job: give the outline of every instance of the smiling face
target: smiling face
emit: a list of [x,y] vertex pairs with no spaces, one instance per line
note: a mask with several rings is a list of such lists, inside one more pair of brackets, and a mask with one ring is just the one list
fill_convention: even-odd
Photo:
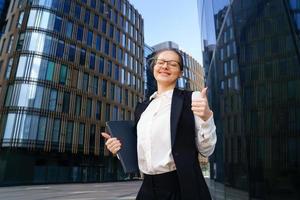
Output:
[[178,78],[182,75],[182,72],[180,68],[180,60],[179,55],[175,52],[171,50],[167,50],[159,53],[155,61],[155,63],[153,69],[153,73],[155,78],[157,82],[158,90],[160,87],[169,88],[173,88],[176,86],[176,82]]

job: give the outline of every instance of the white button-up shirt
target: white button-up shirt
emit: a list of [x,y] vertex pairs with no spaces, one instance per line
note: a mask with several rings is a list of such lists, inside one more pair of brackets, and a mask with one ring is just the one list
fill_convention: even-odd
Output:
[[[174,161],[171,150],[171,130],[170,126],[171,104],[173,92],[173,89],[158,95],[156,91],[150,98],[151,102],[142,114],[137,125],[137,148],[139,169],[146,174],[159,174],[176,170],[175,162]],[[199,151],[202,155],[207,156],[211,155],[214,150],[216,140],[215,125],[212,115],[207,121],[203,121],[200,117],[196,116],[195,117],[196,144]]]

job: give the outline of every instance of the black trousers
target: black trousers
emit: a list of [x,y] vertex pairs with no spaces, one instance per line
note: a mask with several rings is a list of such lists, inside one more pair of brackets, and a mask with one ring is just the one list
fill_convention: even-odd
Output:
[[163,173],[163,174],[154,175],[150,175],[144,174],[144,179],[141,187],[138,193],[136,200],[181,200],[180,189],[177,173],[176,171],[172,171],[172,172]]

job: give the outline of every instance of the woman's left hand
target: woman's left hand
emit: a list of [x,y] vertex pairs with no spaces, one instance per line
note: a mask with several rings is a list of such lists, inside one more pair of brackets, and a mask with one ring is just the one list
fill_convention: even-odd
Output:
[[195,92],[193,93],[192,102],[192,106],[191,108],[193,112],[196,116],[199,116],[202,120],[207,121],[213,114],[213,113],[209,107],[208,101],[207,98],[207,87],[201,90],[203,91],[200,92]]

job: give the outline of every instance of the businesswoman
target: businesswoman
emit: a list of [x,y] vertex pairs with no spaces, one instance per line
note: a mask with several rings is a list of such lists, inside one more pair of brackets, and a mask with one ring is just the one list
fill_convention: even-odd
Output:
[[[144,174],[144,179],[136,199],[141,200],[202,200],[211,199],[211,197],[200,167],[198,159],[198,153],[207,156],[211,155],[214,150],[216,139],[215,126],[213,118],[213,113],[210,109],[207,100],[206,92],[207,88],[205,88],[200,92],[192,92],[176,89],[177,78],[181,77],[183,70],[183,61],[179,52],[173,48],[156,52],[154,58],[152,67],[154,76],[157,83],[157,91],[146,101],[137,105],[135,112],[135,118],[137,125],[137,143],[138,163],[140,171]],[[115,154],[121,149],[121,142],[116,138],[112,138],[106,132],[101,135],[107,139],[106,145],[109,151]]]

